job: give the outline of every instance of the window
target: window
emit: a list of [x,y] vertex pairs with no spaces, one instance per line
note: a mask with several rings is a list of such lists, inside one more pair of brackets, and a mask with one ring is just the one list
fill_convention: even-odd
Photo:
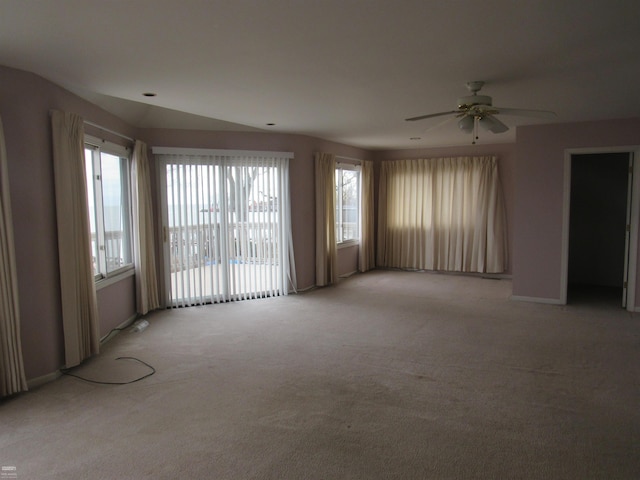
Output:
[[341,244],[359,241],[360,235],[360,167],[355,165],[341,164],[336,165],[336,197],[335,201],[336,209],[336,243]]
[[132,268],[131,205],[130,198],[130,155],[128,150],[123,147],[86,136],[85,141],[85,155],[88,205],[89,209],[94,277],[98,280],[112,276],[117,273]]
[[444,271],[490,273],[503,273],[507,267],[507,242],[504,203],[499,177],[497,158],[492,156],[460,157],[402,160],[380,162],[380,175],[379,215],[381,228],[377,246],[377,265],[381,267]]

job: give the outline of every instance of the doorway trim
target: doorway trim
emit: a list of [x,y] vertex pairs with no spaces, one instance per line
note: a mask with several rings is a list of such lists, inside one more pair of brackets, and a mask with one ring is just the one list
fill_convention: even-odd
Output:
[[564,158],[563,208],[561,270],[561,279],[560,304],[567,304],[569,251],[571,175],[571,161],[573,155],[612,153],[629,153],[633,155],[633,166],[632,185],[630,205],[630,227],[627,284],[627,311],[640,311],[635,305],[636,282],[638,253],[638,238],[640,207],[640,146],[635,146],[597,147],[575,148],[564,149]]

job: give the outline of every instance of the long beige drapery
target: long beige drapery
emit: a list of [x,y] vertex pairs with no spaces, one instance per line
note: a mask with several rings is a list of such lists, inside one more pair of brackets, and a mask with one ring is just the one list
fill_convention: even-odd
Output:
[[2,123],[0,118],[0,398],[27,390],[27,384],[24,371],[20,334],[20,318],[17,275],[15,256],[14,238],[8,176],[8,165]]
[[458,157],[446,158],[388,161],[381,164],[379,200],[378,246],[377,264],[386,267],[447,271],[496,273],[505,271],[507,267],[506,226],[502,191],[498,174],[497,157]]
[[151,176],[146,143],[136,139],[132,159],[132,197],[134,232],[134,260],[136,276],[136,289],[137,311],[142,316],[150,311],[159,308],[160,304],[159,300],[154,238],[155,231],[153,217],[151,186]]
[[336,163],[335,155],[327,153],[315,153],[315,187],[316,209],[316,285],[322,286],[334,283],[338,281],[337,262],[337,250],[335,230],[335,193],[336,189],[335,174]]
[[94,279],[93,275],[89,219],[87,201],[86,172],[84,158],[84,128],[83,119],[77,115],[55,110],[52,114],[53,157],[58,236],[58,243],[64,342],[65,348],[65,366],[69,368],[78,365],[85,359],[99,351],[99,323]]
[[373,163],[370,161],[362,161],[361,166],[361,232],[359,250],[358,271],[365,272],[375,267],[375,245],[374,222],[374,194],[373,171]]

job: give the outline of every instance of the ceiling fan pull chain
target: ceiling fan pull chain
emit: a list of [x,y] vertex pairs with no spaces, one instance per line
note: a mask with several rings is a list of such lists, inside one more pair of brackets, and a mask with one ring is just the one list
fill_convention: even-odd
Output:
[[479,139],[478,130],[478,118],[476,117],[474,117],[474,127],[473,136],[472,145],[475,145],[477,140]]

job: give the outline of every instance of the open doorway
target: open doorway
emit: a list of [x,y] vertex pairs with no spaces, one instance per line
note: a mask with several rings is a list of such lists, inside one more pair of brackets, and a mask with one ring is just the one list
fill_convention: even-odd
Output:
[[626,307],[629,249],[631,185],[631,169],[633,158],[630,152],[614,152],[610,153],[571,154],[570,212],[569,229],[569,248],[567,282],[567,304],[588,303]]

